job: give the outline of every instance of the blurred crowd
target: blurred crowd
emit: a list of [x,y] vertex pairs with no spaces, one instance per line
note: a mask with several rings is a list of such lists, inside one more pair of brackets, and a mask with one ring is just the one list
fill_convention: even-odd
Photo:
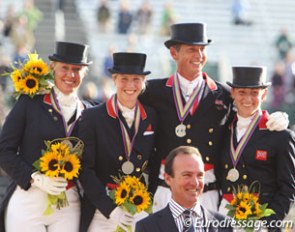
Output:
[[[9,78],[4,78],[12,63],[16,64],[23,61],[29,51],[34,51],[36,39],[34,33],[43,17],[42,13],[35,5],[34,0],[23,0],[22,7],[15,7],[13,0],[0,15],[0,70],[1,76],[0,80],[1,86],[0,92],[13,92]],[[142,0],[136,9],[130,6],[131,2],[126,0],[115,0],[119,6],[119,10],[115,10],[111,7],[110,0],[97,0],[96,15],[97,29],[97,33],[126,35],[126,47],[124,51],[133,52],[140,52],[145,42],[142,36],[155,34],[153,26],[154,8],[149,0]],[[271,93],[266,106],[271,112],[278,110],[286,111],[289,115],[291,125],[295,125],[295,107],[293,107],[295,102],[295,74],[294,51],[293,47],[294,43],[294,39],[290,34],[287,27],[281,29],[273,40],[273,46],[276,53],[273,59],[273,66],[267,68],[270,70],[269,77],[273,84],[271,89]],[[82,94],[84,98],[92,98],[97,101],[103,101],[109,97],[114,91],[108,69],[113,65],[112,54],[122,50],[117,43],[110,42],[106,53],[100,65],[97,80],[91,80],[83,86]],[[229,4],[229,8],[232,14],[232,23],[237,26],[244,25],[250,26],[255,24],[251,18],[251,7],[248,0],[234,0]],[[160,36],[164,37],[169,35],[169,26],[178,21],[179,17],[172,1],[163,1],[158,31],[156,33]],[[0,125],[8,110],[14,101],[10,94],[1,94],[0,104],[4,104],[6,107],[1,107],[0,118]],[[174,69],[173,62],[158,57],[161,64],[161,68],[165,70],[165,73],[173,73]],[[66,1],[59,1],[60,9],[64,10]],[[114,25],[114,18],[116,21]]]

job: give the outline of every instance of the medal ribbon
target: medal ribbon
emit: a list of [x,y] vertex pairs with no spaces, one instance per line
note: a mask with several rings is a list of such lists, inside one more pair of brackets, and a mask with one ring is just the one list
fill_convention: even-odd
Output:
[[235,168],[240,158],[243,151],[244,151],[245,147],[250,139],[256,128],[262,116],[260,112],[256,112],[247,129],[245,133],[241,139],[236,149],[234,148],[233,135],[234,127],[232,123],[231,129],[231,133],[230,150],[230,154],[233,166]]
[[177,114],[180,122],[182,123],[185,119],[190,111],[191,107],[199,102],[198,101],[198,100],[202,84],[200,84],[194,88],[193,92],[189,99],[185,104],[186,105],[183,104],[181,95],[179,79],[176,73],[174,76],[173,86],[172,87],[174,100],[177,111]]
[[60,107],[58,103],[58,101],[54,92],[53,90],[50,96],[53,108],[62,116],[64,128],[65,130],[66,137],[69,137],[71,134],[76,124],[78,118],[81,114],[81,110],[79,110],[79,107],[78,107],[76,119],[74,122],[69,125],[67,125],[67,123],[64,118],[60,109]]
[[[134,115],[135,130],[134,135],[132,139],[130,138],[128,132],[120,118],[118,117],[120,125],[122,136],[124,146],[125,154],[126,159],[129,161],[129,158],[131,154],[132,149],[135,138],[138,132],[140,121],[140,109],[138,105],[138,103],[136,103]],[[119,115],[118,112],[118,107],[117,98],[115,97],[113,97],[112,101],[113,109],[115,109],[117,116]]]

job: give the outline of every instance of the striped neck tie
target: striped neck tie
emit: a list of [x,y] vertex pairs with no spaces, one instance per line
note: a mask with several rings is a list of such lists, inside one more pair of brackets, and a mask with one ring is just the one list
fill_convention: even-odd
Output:
[[192,217],[192,212],[189,210],[185,210],[183,213],[184,218],[183,227],[183,232],[194,232],[194,229]]

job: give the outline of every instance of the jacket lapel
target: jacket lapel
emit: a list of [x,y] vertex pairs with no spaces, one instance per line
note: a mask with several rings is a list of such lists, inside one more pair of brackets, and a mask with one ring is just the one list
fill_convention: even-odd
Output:
[[174,232],[178,232],[178,229],[175,223],[174,219],[172,215],[172,213],[169,208],[169,205],[167,205],[162,211],[158,213],[159,220],[157,220],[157,226],[161,229],[158,231],[165,231]]
[[65,134],[65,131],[63,122],[63,118],[60,112],[54,105],[52,101],[53,98],[52,93],[45,94],[43,98],[43,107],[47,113],[49,119],[52,124]]

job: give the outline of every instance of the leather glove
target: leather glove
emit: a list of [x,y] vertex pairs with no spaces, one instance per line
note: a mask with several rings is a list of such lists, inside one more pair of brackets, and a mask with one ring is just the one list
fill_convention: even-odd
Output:
[[52,178],[40,173],[41,172],[36,172],[31,175],[31,176],[33,180],[32,186],[36,186],[37,187],[43,191],[49,194],[54,195],[58,195],[62,193],[64,191],[66,191],[66,186],[67,188],[68,183],[66,179],[62,177],[54,177]]
[[267,128],[271,131],[281,131],[287,129],[287,128],[289,124],[288,114],[287,113],[278,111],[279,112],[275,112],[271,114],[270,113],[268,120],[266,124]]
[[110,217],[111,221],[112,220],[119,226],[124,230],[127,232],[128,231],[127,226],[133,226],[135,224],[134,219],[134,218],[130,213],[126,212],[122,209],[119,207],[117,207],[111,212]]

